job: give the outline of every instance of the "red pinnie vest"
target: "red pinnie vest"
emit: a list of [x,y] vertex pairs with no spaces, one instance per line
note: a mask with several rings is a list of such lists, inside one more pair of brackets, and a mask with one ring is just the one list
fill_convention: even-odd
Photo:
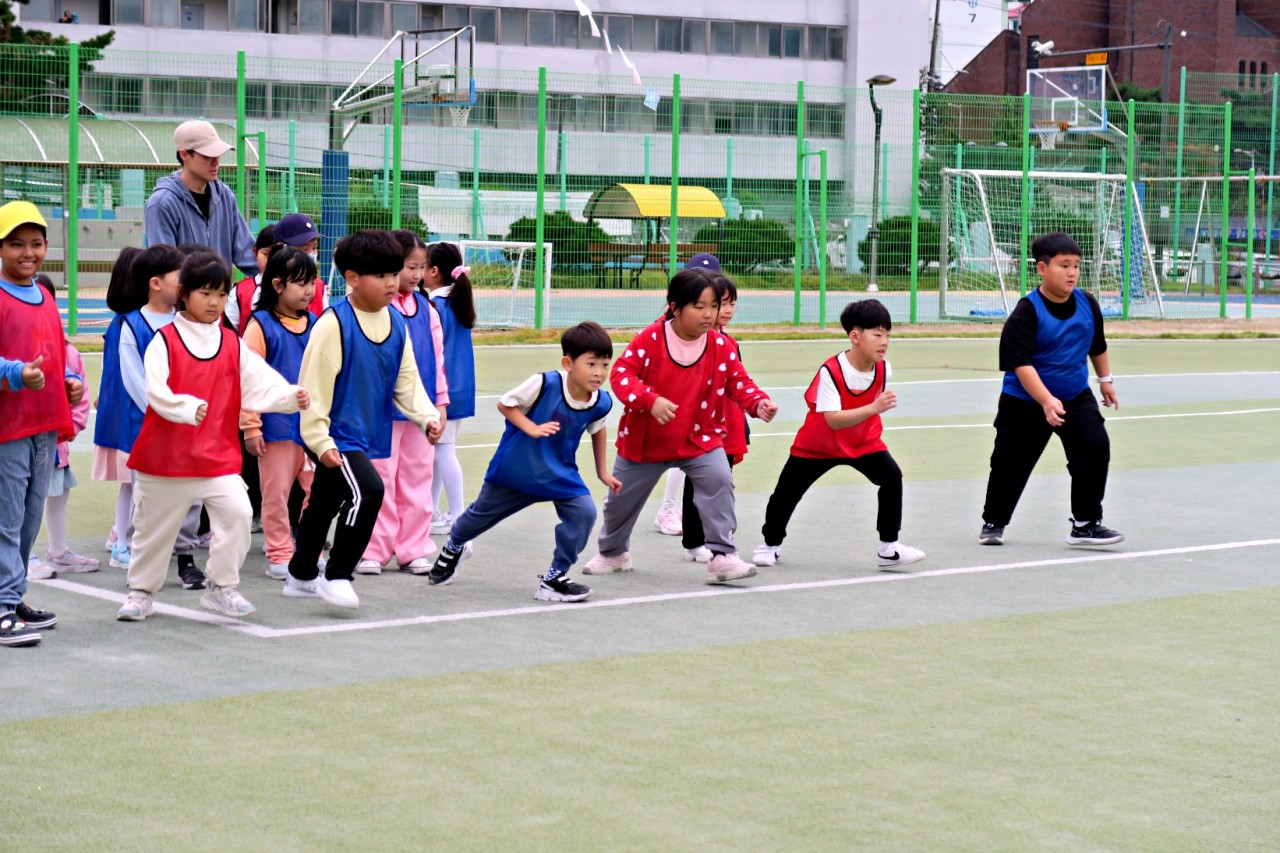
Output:
[[175,423],[162,417],[149,407],[145,413],[142,426],[128,461],[129,468],[152,476],[207,478],[241,473],[242,461],[238,433],[241,404],[240,341],[232,330],[220,326],[221,338],[218,353],[207,359],[199,359],[188,350],[175,325],[168,325],[158,332],[166,346],[170,369],[168,385],[175,394],[188,394],[206,401],[208,408],[205,419],[198,425]]
[[816,410],[818,392],[822,371],[827,370],[839,393],[841,410],[857,409],[870,404],[886,389],[886,370],[883,362],[875,363],[875,377],[867,389],[857,393],[847,387],[838,354],[826,360],[810,384],[804,396],[809,410],[790,451],[792,455],[804,458],[852,458],[888,449],[882,439],[883,426],[879,415],[875,415],[854,426],[839,430],[833,429],[826,423],[825,414]]
[[7,357],[29,361],[44,356],[40,367],[45,377],[45,385],[39,392],[24,388],[10,389],[6,387],[0,392],[0,442],[8,442],[52,431],[58,431],[60,441],[69,440],[74,435],[70,407],[64,383],[66,347],[60,314],[50,295],[40,287],[41,303],[32,305],[21,301],[0,288],[0,332],[3,336]]

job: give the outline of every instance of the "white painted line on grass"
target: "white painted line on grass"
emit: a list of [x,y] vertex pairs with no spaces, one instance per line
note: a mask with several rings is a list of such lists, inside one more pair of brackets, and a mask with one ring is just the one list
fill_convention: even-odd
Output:
[[[217,614],[162,603],[157,601],[154,605],[155,612],[188,620],[227,628],[262,638],[272,637],[275,630]],[[127,598],[126,594],[111,591],[88,585],[61,579],[32,580],[32,583],[38,584],[99,599],[117,604],[123,604]]]

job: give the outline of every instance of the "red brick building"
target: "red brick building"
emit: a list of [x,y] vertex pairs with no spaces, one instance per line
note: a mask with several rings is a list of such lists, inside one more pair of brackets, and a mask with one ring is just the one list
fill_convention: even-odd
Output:
[[[1006,31],[994,40],[947,87],[947,91],[966,94],[1021,94],[1024,90],[1030,43],[1054,41],[1054,53],[1077,50],[1105,51],[1122,45],[1162,43],[1166,22],[1172,26],[1170,98],[1176,100],[1179,69],[1185,66],[1189,71],[1264,76],[1280,71],[1280,0],[1093,0],[1083,3],[1076,0],[1036,0],[1020,12],[1020,31]],[[1110,53],[1108,63],[1115,79],[1151,88],[1162,86],[1165,64],[1164,50],[1156,49]],[[1052,68],[1085,64],[1082,56],[1041,58],[1040,67]]]

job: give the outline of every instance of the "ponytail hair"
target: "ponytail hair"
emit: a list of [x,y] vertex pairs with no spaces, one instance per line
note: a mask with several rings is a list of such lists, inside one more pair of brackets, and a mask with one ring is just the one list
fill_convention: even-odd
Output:
[[148,301],[148,289],[145,280],[141,287],[137,287],[132,269],[137,258],[144,254],[144,250],[134,247],[125,247],[120,251],[110,276],[106,298],[108,308],[113,312],[120,315],[126,314],[145,306]]
[[684,269],[671,278],[666,296],[667,306],[664,318],[668,320],[673,319],[677,311],[688,305],[696,303],[706,289],[710,288],[718,304],[721,292],[714,277],[701,269],[696,267],[691,269]]
[[452,289],[446,299],[450,308],[461,325],[468,329],[473,329],[477,320],[472,287],[466,268],[462,266],[462,255],[455,243],[437,242],[428,246],[428,266],[438,268],[446,279],[452,284]]

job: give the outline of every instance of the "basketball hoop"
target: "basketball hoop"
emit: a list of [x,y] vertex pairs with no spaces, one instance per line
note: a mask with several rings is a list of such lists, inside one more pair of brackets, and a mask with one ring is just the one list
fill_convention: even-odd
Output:
[[1065,135],[1070,125],[1068,121],[1059,121],[1049,120],[1036,122],[1031,132],[1039,136],[1041,150],[1051,151],[1055,149],[1057,144]]
[[453,127],[466,127],[468,123],[469,114],[471,110],[471,104],[461,104],[463,105],[450,106],[449,109]]

